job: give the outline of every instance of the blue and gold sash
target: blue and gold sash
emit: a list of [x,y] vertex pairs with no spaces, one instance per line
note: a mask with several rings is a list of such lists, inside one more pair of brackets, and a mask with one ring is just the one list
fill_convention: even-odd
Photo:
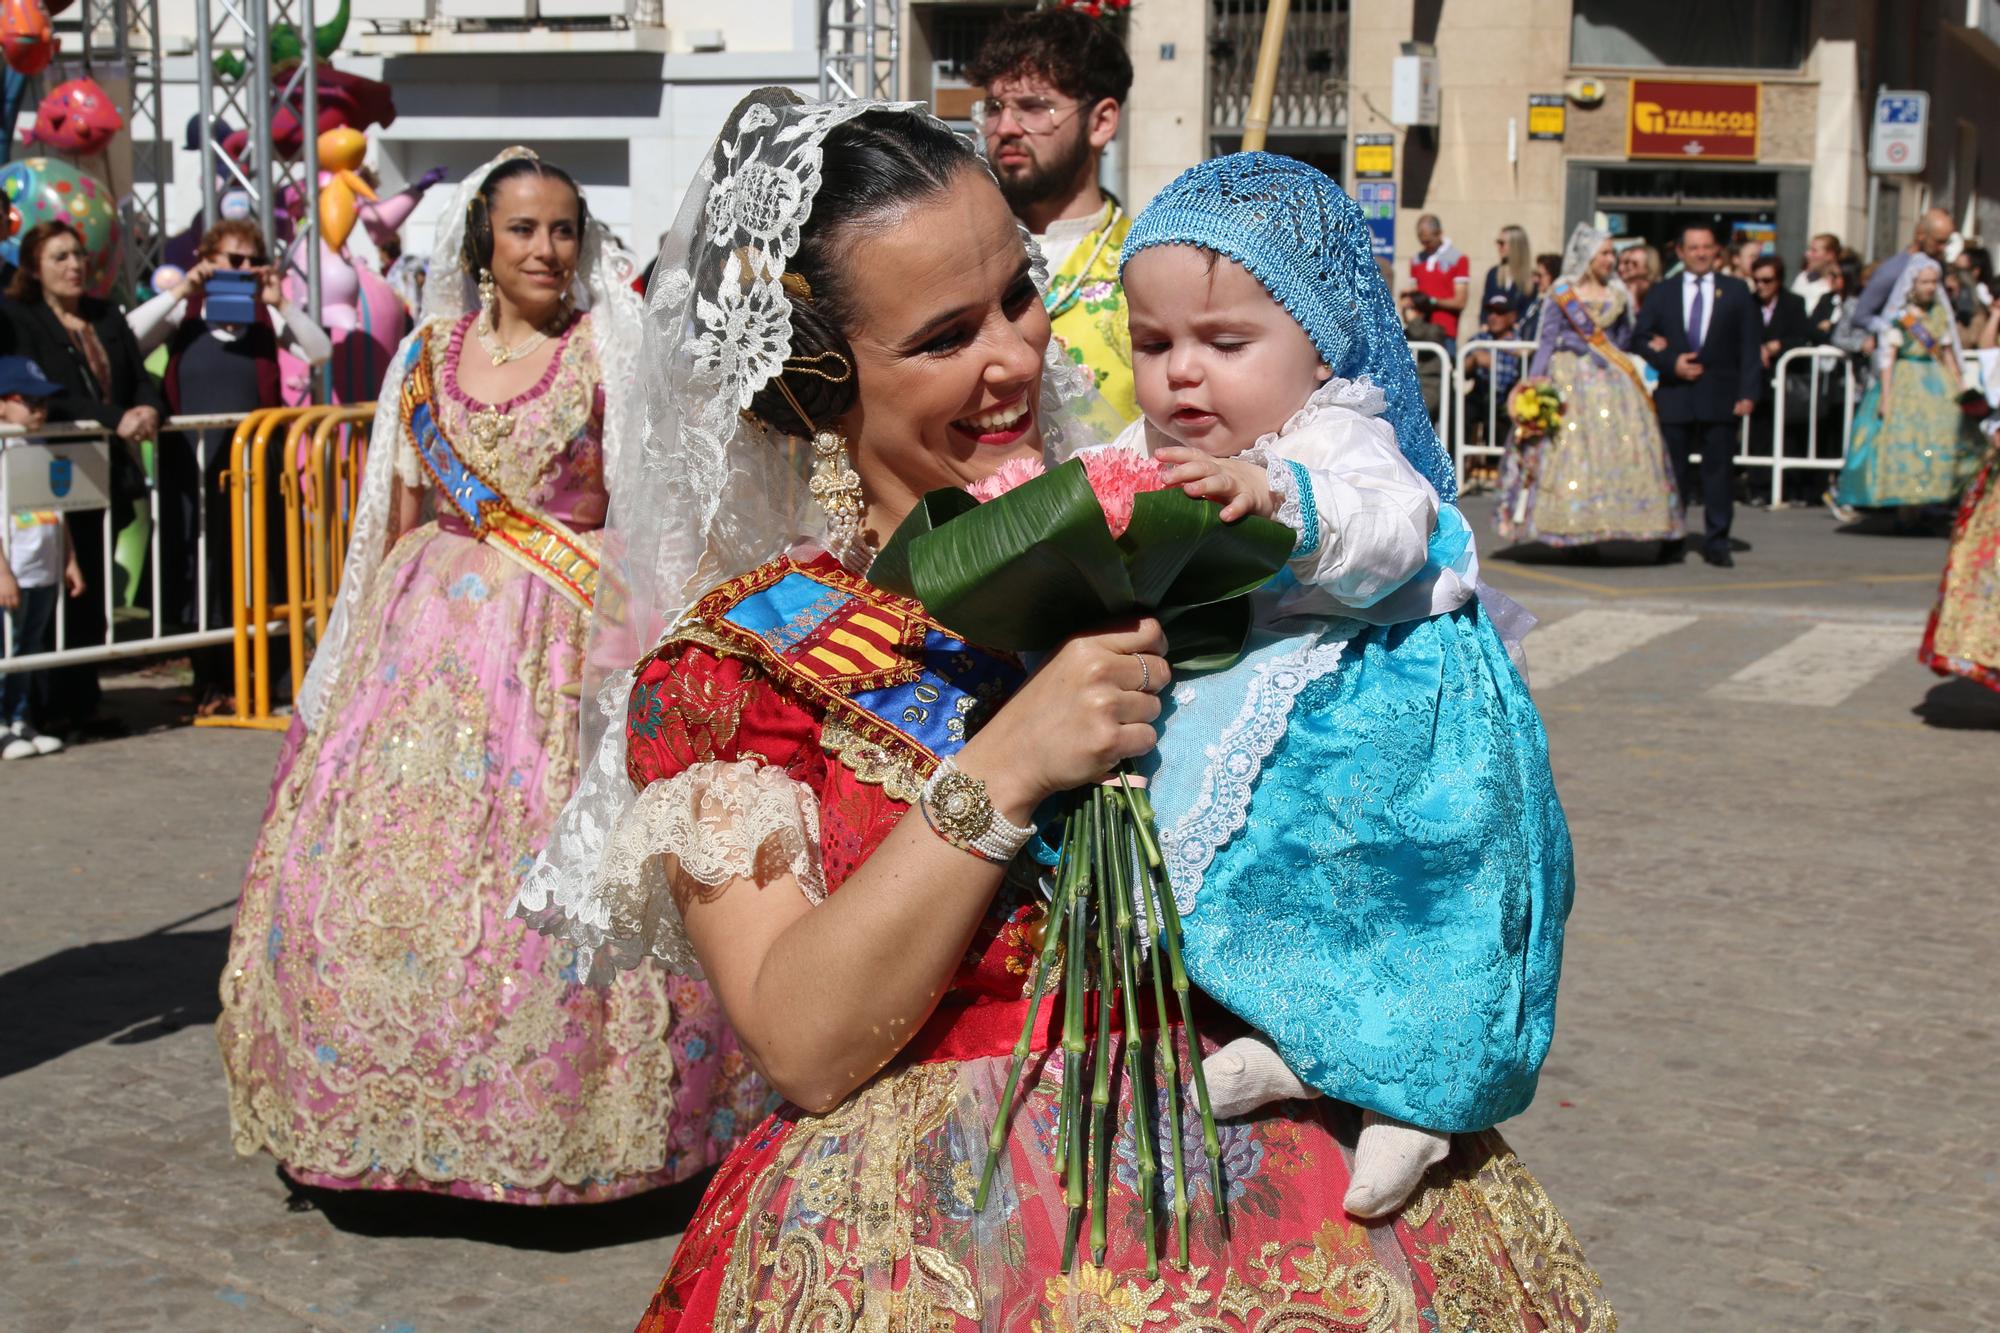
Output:
[[917,603],[879,590],[828,558],[806,564],[786,558],[725,583],[702,598],[665,642],[691,642],[751,660],[781,685],[825,709],[822,737],[824,746],[865,781],[879,784],[895,799],[912,802],[940,759],[956,752],[981,720],[1016,689],[1026,674],[1016,660],[966,644],[925,614]]
[[1912,306],[1904,310],[1898,320],[1898,324],[1909,338],[1913,339],[1928,354],[1935,358],[1938,347],[1937,339],[1928,326],[1925,314]]
[[593,605],[597,584],[599,561],[575,531],[555,518],[537,512],[508,497],[462,458],[436,422],[434,379],[429,351],[430,332],[424,333],[409,349],[399,407],[402,432],[429,472],[445,502],[465,520],[475,536],[520,562],[584,611]]
[[1611,342],[1567,279],[1558,279],[1548,294],[1575,330],[1605,362],[1626,375],[1640,391],[1646,402],[1653,406],[1653,401],[1642,376],[1632,361]]

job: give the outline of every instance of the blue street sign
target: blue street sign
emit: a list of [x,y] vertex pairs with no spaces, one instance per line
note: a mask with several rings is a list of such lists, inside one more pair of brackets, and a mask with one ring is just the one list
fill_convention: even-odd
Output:
[[1362,212],[1371,236],[1371,246],[1374,257],[1395,262],[1395,231],[1397,184],[1391,181],[1357,181],[1355,197]]

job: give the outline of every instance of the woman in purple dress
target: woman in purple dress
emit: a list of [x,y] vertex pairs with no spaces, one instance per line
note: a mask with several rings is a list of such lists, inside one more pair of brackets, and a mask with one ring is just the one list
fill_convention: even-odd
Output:
[[1564,398],[1562,421],[1550,434],[1516,443],[1503,460],[1501,504],[1495,518],[1500,536],[1507,541],[1572,547],[1608,541],[1671,541],[1684,535],[1673,477],[1655,412],[1636,360],[1626,354],[1634,311],[1628,293],[1615,275],[1617,259],[1608,233],[1580,224],[1571,237],[1559,278],[1546,295],[1529,377],[1547,377]]
[[563,173],[517,148],[469,179],[447,217],[419,328],[402,346],[384,386],[339,603],[306,680],[243,891],[222,988],[221,1038],[237,1150],[272,1152],[292,1180],[319,1187],[430,1191],[519,1204],[609,1200],[681,1179],[714,1162],[762,1112],[765,1095],[703,985],[653,972],[628,974],[602,990],[579,979],[574,950],[508,919],[508,903],[577,780],[579,743],[577,687],[607,505],[606,452],[636,414],[635,362],[642,317],[629,266]]

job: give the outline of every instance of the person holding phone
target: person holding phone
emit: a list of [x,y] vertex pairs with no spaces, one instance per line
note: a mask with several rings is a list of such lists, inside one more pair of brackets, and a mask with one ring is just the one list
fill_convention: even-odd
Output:
[[[282,405],[278,353],[281,347],[315,367],[330,358],[333,344],[323,328],[284,295],[283,266],[272,264],[257,225],[247,220],[225,220],[208,229],[198,246],[199,261],[180,283],[130,311],[127,321],[143,355],[164,344],[170,349],[164,379],[165,400],[173,414],[238,413]],[[195,432],[177,432],[161,443],[157,459],[163,623],[172,628],[219,628],[230,624],[229,511],[213,481],[227,467],[232,429],[221,427]],[[194,654],[196,714],[210,715],[227,705],[230,676],[229,650],[215,647]],[[206,527],[208,547],[206,617],[200,616],[198,534]],[[268,488],[274,520],[282,513],[279,489]]]

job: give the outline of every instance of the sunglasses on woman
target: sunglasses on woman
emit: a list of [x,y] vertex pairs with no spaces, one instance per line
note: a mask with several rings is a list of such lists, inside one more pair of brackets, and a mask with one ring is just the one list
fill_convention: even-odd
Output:
[[261,255],[250,256],[239,253],[226,253],[216,257],[221,261],[226,261],[228,268],[237,269],[263,267],[268,264],[267,258]]

